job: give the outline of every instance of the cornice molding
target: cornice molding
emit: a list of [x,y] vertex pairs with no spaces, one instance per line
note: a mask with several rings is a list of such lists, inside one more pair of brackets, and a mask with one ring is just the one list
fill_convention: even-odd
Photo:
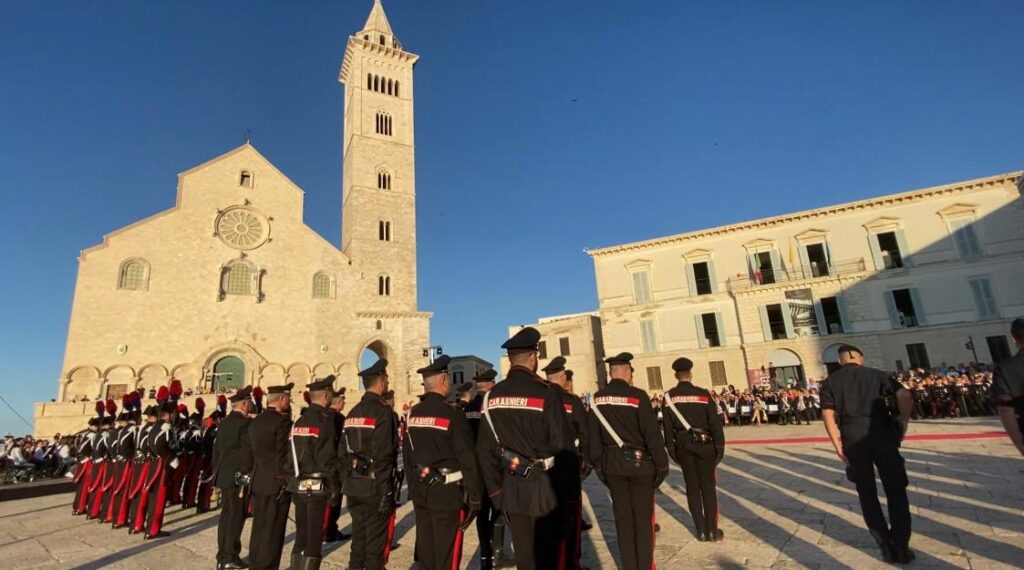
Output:
[[1017,192],[1024,192],[1024,170],[998,175],[858,201],[808,210],[766,218],[646,240],[585,250],[587,254],[593,258],[634,250],[638,250],[715,237],[746,231],[771,228],[791,223],[817,219],[846,213],[883,208],[945,196],[983,190],[999,186],[1013,186]]
[[423,312],[417,311],[413,312],[397,311],[356,311],[356,318],[393,319],[402,319],[406,318],[423,319],[427,319],[432,318],[433,312]]

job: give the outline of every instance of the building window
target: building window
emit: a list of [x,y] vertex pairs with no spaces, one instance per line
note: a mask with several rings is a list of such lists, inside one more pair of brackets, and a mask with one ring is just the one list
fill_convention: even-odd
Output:
[[397,97],[399,96],[399,82],[397,79],[394,83],[394,96]]
[[390,296],[391,292],[390,283],[390,277],[385,275],[381,275],[378,279],[378,296]]
[[699,328],[698,333],[704,340],[698,344],[702,347],[717,347],[722,346],[719,323],[719,317],[717,313],[704,313],[699,316]]
[[820,299],[820,303],[822,315],[826,328],[827,334],[838,334],[844,332],[843,322],[837,297],[825,297]]
[[693,278],[696,291],[696,295],[707,295],[713,293],[713,287],[708,262],[692,263]]
[[1011,354],[1010,347],[1007,339],[1004,335],[986,337],[986,342],[988,346],[991,358],[991,362],[994,364],[1010,358]]
[[764,311],[770,338],[765,340],[776,340],[788,338],[785,314],[782,304],[772,304],[766,306]]
[[456,371],[452,373],[452,378],[453,384],[457,385],[463,382],[464,375],[464,371]]
[[385,42],[385,37],[384,35],[380,35],[379,40],[380,45],[386,45]]
[[805,247],[805,251],[809,266],[805,271],[805,275],[809,277],[820,277],[830,275],[830,266],[825,244],[823,243],[810,244]]
[[931,369],[926,348],[924,343],[914,343],[912,344],[907,344],[906,348],[908,356],[909,366],[913,368]]
[[644,319],[639,321],[641,341],[641,350],[645,353],[652,353],[657,351],[657,343],[654,319]]
[[251,171],[246,170],[242,170],[240,174],[239,181],[239,185],[246,188],[253,188],[253,179]]
[[546,359],[547,357],[546,341],[540,341],[538,344],[538,359]]
[[377,188],[383,190],[391,190],[391,174],[386,170],[380,170],[377,174]]
[[709,361],[709,370],[712,386],[717,387],[726,386],[728,383],[724,361]]
[[367,75],[367,89],[372,91],[373,87],[373,75],[369,73]]
[[238,262],[231,265],[227,268],[227,275],[225,289],[226,294],[231,295],[251,295],[253,292],[252,288],[254,271],[252,267],[248,263],[242,262]]
[[659,391],[663,390],[663,387],[660,367],[653,366],[655,367],[647,367],[646,369],[648,388],[651,391]]
[[568,337],[559,337],[560,355],[562,356],[570,356],[570,341]]
[[901,268],[905,266],[903,255],[900,249],[898,236],[895,231],[877,233],[876,238],[884,269],[890,269]]
[[651,302],[650,273],[648,269],[632,271],[632,278],[634,298],[635,302],[639,304]]
[[118,282],[118,289],[133,290],[144,290],[148,289],[148,264],[142,260],[136,259],[132,259],[122,263],[119,273]]
[[777,269],[774,264],[772,252],[759,252],[752,255],[753,279],[756,284],[773,284],[777,282]]
[[390,136],[393,134],[392,127],[392,117],[386,113],[379,111],[376,114],[376,118],[375,133],[383,135]]
[[981,248],[973,226],[973,220],[965,218],[950,220],[949,226],[954,243],[959,256],[963,258],[975,257],[981,255]]
[[333,298],[332,283],[330,276],[325,273],[318,273],[314,276],[313,283],[313,298],[328,299]]
[[906,328],[919,326],[922,322],[922,313],[920,309],[920,304],[916,299],[918,295],[916,289],[895,289],[886,294],[886,302],[891,322],[894,328]]
[[979,319],[991,319],[1000,317],[994,294],[988,277],[980,277],[978,278],[973,278],[968,281],[974,301]]
[[379,241],[386,241],[390,242],[392,240],[391,227],[391,222],[387,221],[379,221]]

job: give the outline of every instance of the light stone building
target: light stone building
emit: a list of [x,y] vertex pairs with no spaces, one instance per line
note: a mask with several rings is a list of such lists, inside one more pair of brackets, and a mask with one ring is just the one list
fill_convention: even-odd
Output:
[[[541,334],[539,361],[539,368],[546,366],[553,357],[562,356],[566,358],[566,367],[574,371],[573,384],[574,392],[578,395],[593,393],[605,385],[607,377],[603,361],[605,357],[602,339],[601,321],[596,312],[548,317],[539,319],[537,323],[529,325],[537,329]],[[510,366],[507,354],[501,357],[501,377],[507,376]],[[508,337],[512,336],[527,325],[518,325],[508,327]]]
[[57,403],[36,404],[36,433],[47,435],[82,427],[93,406],[71,401],[119,396],[129,390],[162,386],[175,377],[189,390],[218,390],[250,385],[267,387],[295,381],[297,393],[313,378],[336,373],[342,386],[358,390],[357,370],[364,349],[386,358],[398,402],[421,392],[416,370],[427,362],[422,350],[429,345],[429,313],[417,310],[413,69],[419,57],[402,48],[377,0],[363,29],[349,38],[338,78],[344,85],[342,243],[339,249],[303,223],[303,192],[248,143],[178,175],[176,206],[111,233],[81,253]]
[[848,342],[864,348],[867,364],[889,370],[977,361],[990,362],[1010,355],[1009,320],[1024,313],[1024,222],[1021,197],[1022,172],[1001,175],[587,251],[594,263],[604,350],[611,355],[625,350],[634,353],[637,384],[655,394],[675,385],[670,364],[681,355],[695,360],[695,381],[706,386],[801,383],[821,379],[836,365],[836,347]]

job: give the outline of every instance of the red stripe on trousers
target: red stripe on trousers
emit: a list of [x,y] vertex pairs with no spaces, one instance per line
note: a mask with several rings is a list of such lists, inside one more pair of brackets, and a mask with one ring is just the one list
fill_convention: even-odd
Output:
[[389,518],[386,536],[386,542],[383,554],[383,563],[386,567],[389,559],[394,532],[396,511],[392,510]]
[[651,523],[652,537],[651,556],[652,554],[651,570],[656,570],[656,566],[653,560],[653,555],[655,550],[657,533],[655,532],[656,518],[656,511],[655,513],[656,504],[654,500],[652,500],[652,514]]
[[[114,521],[118,497],[122,492],[126,484],[126,480],[125,476],[130,472],[126,463],[122,467],[121,479],[116,483],[110,491],[111,495],[108,501],[108,506],[103,521],[106,522],[112,522]],[[116,478],[116,468],[114,476]]]
[[97,475],[93,479],[92,490],[90,488],[91,502],[88,514],[89,518],[95,518],[99,516],[102,505],[102,498],[104,494],[104,480],[106,476],[107,462],[100,464]]
[[325,506],[322,525],[321,530],[321,543],[326,533],[330,520],[331,506],[329,500]]
[[82,463],[82,472],[79,481],[81,490],[79,494],[75,510],[79,513],[84,513],[88,497],[88,490],[91,483],[91,475],[92,467],[91,463]]
[[151,537],[159,533],[162,527],[167,492],[166,477],[166,472],[163,468],[165,461],[161,458],[158,465],[159,475],[155,484],[159,485],[156,496],[156,505],[154,511],[154,516],[149,526],[148,533]]
[[455,540],[453,546],[451,570],[458,570],[462,555],[463,538],[464,532],[461,528],[467,514],[465,509],[461,509],[459,512],[459,520]]
[[128,509],[130,503],[129,494],[130,480],[134,470],[134,465],[130,462],[125,465],[125,483],[123,488],[120,492],[121,497],[114,521],[115,527],[121,527],[125,525],[127,521]]

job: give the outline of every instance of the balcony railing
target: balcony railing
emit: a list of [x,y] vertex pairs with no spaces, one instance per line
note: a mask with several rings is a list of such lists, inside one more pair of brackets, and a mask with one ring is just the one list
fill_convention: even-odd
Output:
[[813,263],[809,265],[756,270],[753,275],[738,275],[728,279],[727,284],[730,291],[744,291],[766,285],[793,283],[801,281],[841,276],[859,273],[866,270],[865,258],[857,258],[849,260],[826,264]]

